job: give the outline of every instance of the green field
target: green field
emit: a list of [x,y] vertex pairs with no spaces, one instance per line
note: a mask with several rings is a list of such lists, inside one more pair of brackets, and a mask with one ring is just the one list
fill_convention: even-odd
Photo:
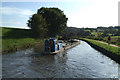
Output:
[[[111,44],[114,44],[120,46],[120,36],[111,36]],[[108,37],[105,37],[103,40],[107,42]]]
[[[111,41],[110,39],[111,44],[113,44],[119,46],[120,46],[120,36],[111,36]],[[108,42],[108,37],[100,37],[95,36],[91,37],[85,37],[87,38],[97,40],[105,42]]]
[[116,39],[120,38],[120,36],[112,36],[112,38],[118,38]]
[[26,29],[22,29],[12,28],[2,28],[2,51],[4,52],[8,51],[12,51],[16,50],[16,48],[20,49],[19,48],[23,49],[28,47],[31,46],[35,45],[36,44],[41,42],[42,44],[44,40],[37,39],[33,38],[31,34],[30,35],[30,30]]
[[120,48],[114,47],[109,45],[103,44],[99,42],[97,42],[91,39],[83,38],[83,39],[88,41],[96,45],[105,49],[106,50],[114,53],[120,55]]
[[[3,39],[8,38],[6,39],[11,38],[15,38],[13,39],[18,38],[16,39],[21,38],[27,38],[30,37],[28,38],[32,37],[30,33],[30,30],[29,29],[25,29],[11,28],[7,28],[3,27],[5,28],[2,27],[2,38],[5,38]],[[1,28],[0,27],[0,29],[1,29]]]

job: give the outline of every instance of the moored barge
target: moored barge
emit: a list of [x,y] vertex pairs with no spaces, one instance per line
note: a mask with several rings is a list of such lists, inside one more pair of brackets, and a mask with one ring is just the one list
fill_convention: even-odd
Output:
[[55,38],[52,38],[45,40],[45,47],[44,54],[55,54],[63,51],[70,48],[75,46],[79,44],[81,42],[79,41],[80,40],[74,39],[67,41],[58,40]]

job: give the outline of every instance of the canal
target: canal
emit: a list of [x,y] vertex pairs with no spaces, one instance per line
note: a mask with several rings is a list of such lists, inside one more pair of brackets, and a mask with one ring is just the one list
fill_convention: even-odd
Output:
[[118,76],[118,68],[120,68],[119,64],[109,58],[105,56],[100,52],[91,47],[90,45],[83,41],[80,41],[82,42],[78,45],[72,48],[58,54],[54,55],[40,55],[40,53],[39,52],[35,52],[34,48],[29,49],[21,51],[18,51],[14,53],[4,54],[2,56],[2,63],[3,61],[2,69],[3,67],[2,73],[2,77],[5,78],[117,78]]

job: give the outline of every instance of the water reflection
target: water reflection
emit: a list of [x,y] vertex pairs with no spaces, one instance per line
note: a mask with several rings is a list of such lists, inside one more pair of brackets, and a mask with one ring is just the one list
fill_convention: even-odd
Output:
[[24,78],[22,77],[29,78],[66,78],[114,78],[118,77],[118,64],[109,58],[103,55],[98,51],[97,51],[87,44],[86,42],[82,41],[81,40],[81,44],[73,48],[60,53],[55,55],[40,55],[40,52],[36,52],[35,53],[34,48],[23,51],[17,52],[14,54],[4,54],[3,57],[3,77],[6,78]]
[[120,80],[120,64],[118,67],[118,77]]

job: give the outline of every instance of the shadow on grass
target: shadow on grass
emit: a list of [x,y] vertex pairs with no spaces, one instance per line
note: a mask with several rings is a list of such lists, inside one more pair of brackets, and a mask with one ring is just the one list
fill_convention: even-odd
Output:
[[33,34],[32,36],[30,29],[23,29],[9,28],[2,28],[2,38],[5,39],[14,39],[27,38],[33,38]]

